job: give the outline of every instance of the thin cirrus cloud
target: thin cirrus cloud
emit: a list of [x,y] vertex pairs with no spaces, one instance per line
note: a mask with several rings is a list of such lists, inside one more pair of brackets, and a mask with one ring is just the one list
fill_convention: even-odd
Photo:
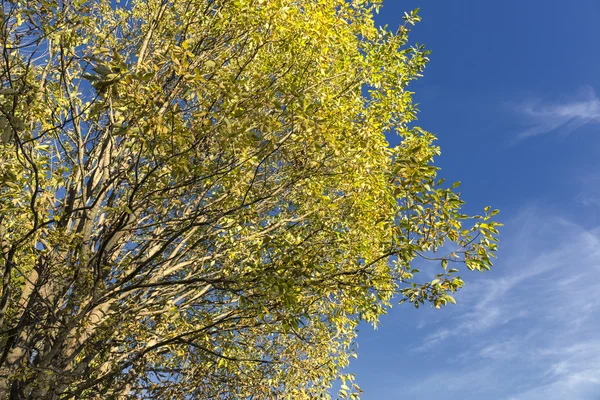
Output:
[[511,239],[504,244],[502,253],[511,255],[499,261],[493,273],[465,288],[454,311],[435,323],[425,327],[426,331],[438,331],[421,339],[413,354],[421,357],[447,349],[453,349],[446,362],[453,366],[442,365],[416,380],[404,382],[403,393],[417,399],[532,399],[556,400],[561,399],[597,400],[600,396],[600,338],[597,334],[600,326],[600,228],[588,229],[561,218],[533,209],[529,209],[507,224]]
[[518,140],[521,140],[532,137],[559,131],[566,132],[570,132],[587,124],[600,122],[600,100],[591,86],[586,86],[575,95],[560,101],[543,101],[539,100],[523,102],[516,107],[518,113],[522,115],[529,127],[523,131],[518,136]]
[[[578,183],[580,187],[579,192],[575,198],[575,201],[582,206],[596,209],[600,208],[600,172],[592,169],[591,171],[579,173]],[[594,211],[588,216],[595,218],[595,211]]]

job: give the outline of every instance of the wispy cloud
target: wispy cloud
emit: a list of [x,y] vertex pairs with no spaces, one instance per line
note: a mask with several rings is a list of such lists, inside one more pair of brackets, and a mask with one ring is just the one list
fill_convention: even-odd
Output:
[[[431,374],[417,381],[405,382],[404,393],[409,393],[416,399],[488,398],[493,399],[598,399],[600,395],[600,340],[597,334],[600,326],[600,229],[586,229],[565,219],[529,209],[508,223],[502,253],[510,256],[500,260],[494,272],[467,287],[459,295],[459,305],[443,319],[422,328],[436,333],[420,339],[413,354],[427,357],[431,354],[438,354],[444,349],[452,349],[452,356],[439,368],[433,368]],[[466,381],[468,386],[457,384]]]
[[587,173],[582,173],[578,179],[580,188],[579,187],[579,192],[575,198],[575,202],[585,207],[600,208],[600,170],[593,170]]
[[559,101],[539,100],[530,100],[517,105],[516,110],[525,118],[525,122],[531,126],[519,134],[518,139],[520,140],[531,137],[541,135],[560,130],[564,132],[570,132],[586,124],[600,122],[600,100],[591,86],[586,86],[573,96],[565,98]]

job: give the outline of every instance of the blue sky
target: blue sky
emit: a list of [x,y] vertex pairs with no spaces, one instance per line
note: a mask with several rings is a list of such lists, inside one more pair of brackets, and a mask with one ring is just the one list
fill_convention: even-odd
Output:
[[468,285],[456,297],[459,304],[439,310],[395,306],[383,320],[377,331],[362,326],[359,336],[359,356],[350,369],[365,392],[362,399],[465,399],[567,399],[600,400],[600,203],[600,0],[562,0],[444,1],[386,0],[376,22],[396,28],[404,11],[419,7],[423,20],[412,32],[412,42],[424,43],[432,52],[424,78],[411,87],[420,106],[419,125],[437,135],[443,154],[437,161],[446,179],[462,181],[461,190],[469,212],[477,213],[486,205],[501,209],[502,230],[499,257],[492,272],[462,274]]

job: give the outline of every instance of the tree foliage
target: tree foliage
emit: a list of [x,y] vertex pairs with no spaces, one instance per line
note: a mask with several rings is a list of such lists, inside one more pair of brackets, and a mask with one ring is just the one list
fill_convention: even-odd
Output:
[[[373,17],[381,2],[362,0],[145,0],[115,2],[107,0],[2,0],[0,35],[0,274],[0,394],[11,399],[211,398],[328,398],[328,389],[341,374],[355,350],[356,325],[362,320],[375,324],[394,299],[438,307],[454,300],[450,295],[464,284],[451,264],[481,271],[490,269],[497,231],[489,207],[481,217],[462,215],[459,194],[436,177],[434,136],[412,125],[416,111],[406,86],[421,74],[428,59],[424,47],[408,45],[408,28],[420,19],[413,11],[396,32],[374,26]],[[412,265],[418,257],[436,260],[422,281]],[[340,397],[357,397],[357,387],[343,385]],[[390,148],[385,135],[401,135],[400,145]]]

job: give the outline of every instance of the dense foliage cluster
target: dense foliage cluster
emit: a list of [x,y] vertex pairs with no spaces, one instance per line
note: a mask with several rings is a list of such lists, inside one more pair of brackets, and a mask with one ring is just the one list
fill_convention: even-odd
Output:
[[[375,323],[393,299],[438,306],[455,301],[450,294],[464,285],[454,265],[482,271],[490,268],[497,230],[490,210],[475,218],[461,214],[458,194],[436,177],[434,136],[411,125],[416,115],[407,85],[421,74],[428,59],[424,48],[407,45],[408,30],[420,17],[411,12],[396,32],[374,26],[373,17],[381,2],[360,0],[98,0],[2,0],[0,25],[0,395],[13,399],[81,399],[92,398],[303,399],[326,398],[334,380],[345,379],[339,397],[355,398],[358,390],[341,371],[354,353],[356,327],[360,320]],[[435,259],[423,283],[411,263],[418,257]],[[390,148],[385,135],[401,135],[400,145]]]

